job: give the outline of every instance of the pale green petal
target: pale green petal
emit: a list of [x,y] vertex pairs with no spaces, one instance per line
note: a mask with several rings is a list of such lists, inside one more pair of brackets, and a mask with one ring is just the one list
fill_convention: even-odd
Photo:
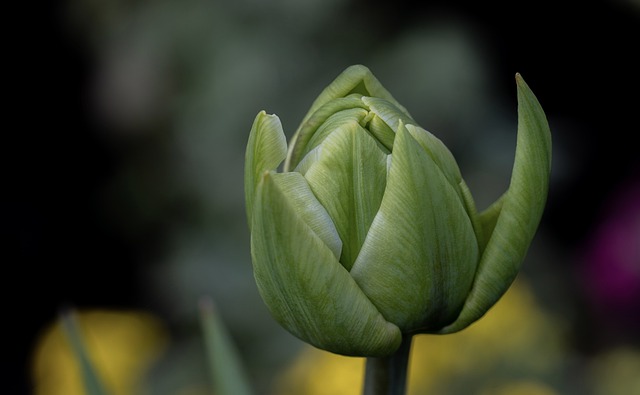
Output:
[[268,115],[265,111],[261,111],[256,117],[252,126],[246,150],[244,176],[245,198],[246,209],[248,222],[250,227],[256,187],[259,179],[264,171],[275,170],[285,158],[287,150],[286,139],[279,118],[275,115]]
[[460,316],[454,324],[443,329],[442,334],[461,330],[484,315],[506,291],[516,276],[537,229],[546,202],[551,166],[551,135],[545,115],[538,101],[519,74],[516,77],[518,92],[518,133],[515,160],[509,189],[499,202],[480,216],[483,228],[494,231],[487,236],[488,241],[481,260],[471,293]]
[[331,117],[340,112],[355,109],[361,109],[367,111],[366,107],[359,97],[349,96],[351,97],[343,97],[334,99],[325,103],[307,116],[296,132],[290,143],[289,150],[284,167],[284,171],[290,171],[297,166],[307,152],[311,151],[314,148],[308,147],[310,141],[320,127]]
[[368,115],[368,111],[362,108],[355,108],[341,111],[333,114],[318,128],[309,141],[303,152],[305,154],[319,145],[331,134],[340,128],[344,124],[362,124],[363,119]]
[[479,251],[479,256],[481,255],[485,247],[486,243],[484,243],[484,236],[486,229],[482,225],[474,200],[468,187],[464,180],[461,180],[459,184],[459,189],[461,198],[464,204],[465,209],[471,221],[476,237],[478,245]]
[[294,168],[301,159],[301,150],[303,150],[309,137],[309,128],[313,129],[318,127],[318,114],[315,112],[328,112],[327,108],[322,108],[332,101],[342,98],[355,99],[351,95],[355,93],[361,96],[369,96],[385,99],[391,103],[407,116],[410,118],[408,111],[398,102],[394,98],[382,85],[366,66],[360,65],[349,66],[329,85],[324,89],[314,102],[302,121],[291,142],[285,166],[285,171],[289,171]]
[[504,201],[507,194],[505,192],[504,194],[479,214],[478,219],[480,226],[481,231],[479,239],[481,250],[483,252],[492,234],[503,206]]
[[305,176],[310,167],[320,159],[320,155],[322,151],[322,145],[316,147],[305,155],[304,157],[293,170],[294,172],[298,172]]
[[391,152],[396,131],[401,121],[404,125],[416,123],[409,114],[397,107],[395,103],[385,99],[377,97],[362,97],[362,101],[368,106],[373,115],[368,125],[368,129],[387,150]]
[[271,174],[265,173],[257,191],[253,218],[252,239],[252,258],[256,282],[263,299],[273,315],[282,326],[301,339],[317,347],[339,354],[363,356],[385,356],[396,350],[401,341],[401,333],[396,326],[386,321],[362,292],[346,270],[338,261],[332,252],[300,217],[285,195],[274,182]]
[[322,144],[320,157],[309,169],[305,175],[314,194],[329,213],[343,242],[342,255],[340,261],[348,271],[351,268],[365,239],[372,221],[380,206],[386,183],[387,155],[380,150],[372,137],[356,122],[350,122],[335,130]]
[[[434,135],[426,130],[420,127],[412,125],[406,125],[407,130],[411,133],[412,136],[431,157],[457,192],[459,197],[463,201],[465,209],[472,223],[475,232],[478,239],[482,238],[482,229],[473,197],[462,177],[458,164],[453,155],[443,142]],[[479,246],[484,246],[479,241]]]
[[272,174],[273,181],[277,187],[286,197],[293,209],[300,217],[315,233],[333,253],[337,260],[341,257],[342,243],[334,224],[326,210],[315,197],[304,177],[300,173],[292,172],[291,173]]
[[357,93],[364,96],[376,97],[388,100],[408,116],[407,110],[398,102],[393,97],[382,85],[366,66],[360,65],[353,65],[344,70],[332,83],[325,88],[314,102],[303,120],[303,124],[319,108],[328,102],[334,99],[347,96],[352,93]]
[[385,153],[391,153],[395,136],[395,129],[391,129],[383,119],[373,113],[371,113],[367,123],[366,128],[375,138]]
[[407,130],[411,133],[412,136],[431,157],[436,164],[447,178],[449,180],[450,184],[457,187],[462,180],[461,172],[454,157],[450,151],[441,140],[431,133],[422,128],[411,125],[406,125]]
[[431,157],[411,136],[407,129],[401,126],[397,132],[387,184],[381,207],[372,224],[368,236],[350,273],[361,288],[389,321],[396,323],[404,332],[435,330],[453,321],[461,309],[472,282],[478,258],[478,247],[471,222],[457,193]]
[[414,138],[431,157],[453,187],[464,204],[464,208],[471,221],[481,253],[484,247],[482,240],[483,231],[472,195],[463,179],[456,160],[453,155],[443,142],[431,133],[420,127],[412,125],[407,125],[406,127]]

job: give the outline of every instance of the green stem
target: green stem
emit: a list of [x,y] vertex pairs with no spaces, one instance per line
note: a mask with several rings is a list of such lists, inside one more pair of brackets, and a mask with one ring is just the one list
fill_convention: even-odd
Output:
[[412,337],[409,335],[404,337],[398,350],[393,354],[387,357],[375,358],[367,358],[366,363],[364,386],[363,395],[406,395],[408,367]]

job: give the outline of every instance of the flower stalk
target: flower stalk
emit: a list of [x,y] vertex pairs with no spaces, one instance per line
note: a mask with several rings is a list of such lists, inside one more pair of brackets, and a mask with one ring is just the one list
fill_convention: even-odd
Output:
[[407,387],[409,363],[412,340],[412,336],[405,336],[400,346],[392,355],[385,357],[371,357],[366,359],[365,374],[363,391],[363,395],[403,395],[407,392]]

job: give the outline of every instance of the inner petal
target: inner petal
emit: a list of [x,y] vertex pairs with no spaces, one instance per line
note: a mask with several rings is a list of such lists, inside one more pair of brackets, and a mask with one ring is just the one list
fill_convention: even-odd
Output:
[[334,130],[322,144],[318,161],[311,165],[305,176],[314,194],[332,218],[343,244],[340,262],[346,269],[350,270],[359,252],[374,218],[379,208],[386,185],[387,155],[382,152],[370,134],[354,121],[342,125]]

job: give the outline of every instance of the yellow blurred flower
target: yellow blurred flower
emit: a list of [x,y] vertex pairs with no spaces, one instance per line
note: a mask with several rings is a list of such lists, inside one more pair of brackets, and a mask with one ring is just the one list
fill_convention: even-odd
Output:
[[[160,321],[150,314],[139,312],[125,312],[96,310],[76,313],[77,322],[82,333],[83,340],[90,358],[108,390],[114,395],[137,395],[143,393],[141,382],[147,370],[158,357],[167,344],[167,334]],[[85,395],[79,365],[72,352],[59,320],[43,332],[34,349],[33,364],[34,395]]]
[[597,357],[591,366],[590,372],[591,384],[596,395],[617,395],[640,394],[640,352],[634,349],[621,347],[616,349],[611,350]]
[[[441,336],[421,335],[414,337],[410,364],[408,392],[414,395],[428,393],[446,394],[451,393],[546,395],[557,394],[552,389],[535,379],[553,373],[560,366],[562,349],[561,326],[539,308],[531,291],[523,280],[517,280],[500,302],[483,318],[469,328],[455,334]],[[308,347],[301,354],[276,382],[274,395],[307,395],[360,394],[364,376],[365,359],[344,357]]]
[[292,365],[285,371],[277,382],[275,394],[280,395],[326,395],[359,394],[364,377],[365,358],[346,357],[307,346]]
[[486,388],[480,392],[480,395],[558,395],[558,392],[552,389],[548,386],[542,383],[534,381],[515,381]]

